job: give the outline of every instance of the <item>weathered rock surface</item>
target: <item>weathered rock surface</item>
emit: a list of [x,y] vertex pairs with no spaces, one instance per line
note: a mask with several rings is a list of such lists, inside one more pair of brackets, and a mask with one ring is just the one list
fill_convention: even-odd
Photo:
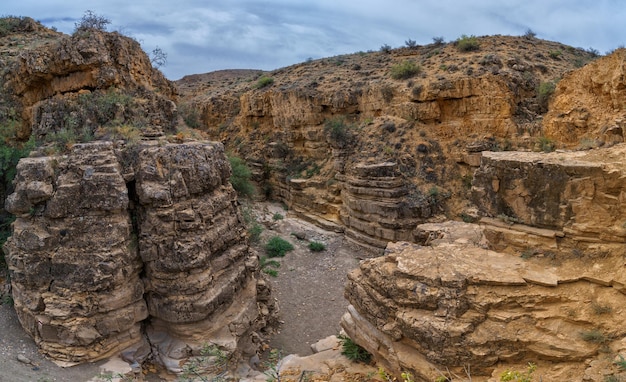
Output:
[[[585,261],[556,266],[495,252],[469,244],[442,243],[429,248],[407,243],[389,243],[386,256],[363,262],[359,269],[350,274],[345,294],[352,305],[342,319],[342,326],[351,337],[375,355],[378,361],[398,374],[409,369],[419,380],[432,381],[448,368],[458,375],[464,375],[463,367],[470,367],[473,380],[486,380],[489,375],[496,376],[506,368],[531,361],[539,365],[539,374],[550,380],[563,379],[581,382],[590,361],[602,362],[606,371],[614,367],[598,352],[602,345],[622,354],[626,349],[619,340],[626,335],[622,322],[626,297],[621,287],[624,283],[623,271],[625,264],[622,256],[610,260],[611,266],[604,267],[603,280],[585,276]],[[572,278],[571,271],[582,270],[576,278]],[[588,340],[590,335],[599,336],[593,341]],[[592,378],[596,382],[604,379]]]
[[19,164],[15,192],[7,198],[6,209],[18,217],[14,224],[13,234],[5,246],[7,263],[10,269],[16,311],[23,327],[35,340],[42,351],[56,361],[81,362],[103,358],[141,341],[141,323],[148,315],[140,273],[142,266],[132,235],[132,223],[128,212],[129,198],[121,167],[116,157],[111,142],[75,146],[70,156],[63,158],[43,157],[22,159]]
[[436,201],[420,193],[412,191],[409,185],[399,172],[397,163],[389,162],[372,164],[359,164],[353,167],[344,181],[342,194],[343,206],[341,216],[346,229],[346,236],[358,243],[365,244],[375,248],[384,248],[389,241],[415,241],[415,226],[433,215],[436,209]]
[[109,33],[92,30],[88,32],[76,34],[72,36],[62,36],[54,43],[24,52],[12,69],[6,80],[6,86],[13,91],[23,105],[22,117],[28,126],[33,114],[32,109],[37,103],[60,95],[76,94],[80,91],[100,89],[107,89],[112,87],[134,91],[152,92],[157,90],[165,97],[172,97],[175,92],[172,86],[159,71],[153,69],[148,57],[141,49],[138,42],[118,33]]
[[350,336],[367,349],[386,367],[398,373],[409,370],[421,380],[431,381],[447,369],[462,376],[469,366],[473,380],[494,380],[506,369],[523,370],[528,361],[538,364],[536,374],[545,380],[604,381],[606,376],[619,375],[620,371],[604,353],[626,355],[626,332],[622,320],[626,303],[626,264],[623,223],[626,219],[621,206],[626,145],[581,152],[530,153],[526,152],[483,152],[481,166],[475,173],[472,190],[473,199],[484,218],[472,229],[433,224],[418,226],[417,235],[426,246],[400,242],[388,244],[385,257],[365,261],[349,276],[345,295],[351,305],[342,321],[342,326]]
[[483,152],[481,167],[476,171],[473,182],[472,198],[483,215],[497,218],[502,221],[483,219],[484,223],[490,225],[489,239],[494,246],[501,240],[508,246],[514,244],[520,250],[540,246],[547,250],[570,251],[574,250],[599,252],[604,249],[616,253],[622,253],[623,244],[626,240],[626,211],[623,206],[625,181],[624,176],[626,165],[623,160],[626,150],[626,146],[618,145],[608,149],[573,152],[559,152],[546,154],[523,152]]
[[[262,73],[247,71],[225,71],[185,77],[178,82],[183,103],[198,111],[200,128],[251,164],[255,170],[255,179],[265,195],[284,202],[290,209],[309,221],[337,231],[344,230],[366,246],[383,248],[386,240],[407,239],[409,228],[393,226],[410,222],[414,217],[393,222],[367,210],[378,210],[391,201],[385,197],[364,194],[361,189],[371,188],[373,192],[382,189],[378,182],[351,184],[356,166],[397,163],[397,175],[410,193],[417,189],[427,196],[430,189],[436,189],[448,197],[437,199],[437,212],[456,217],[466,210],[469,187],[466,180],[480,163],[480,151],[520,147],[532,149],[536,137],[541,135],[541,114],[545,112],[538,103],[536,87],[541,83],[552,80],[592,58],[588,52],[537,39],[518,37],[491,36],[480,38],[480,51],[459,53],[453,43],[340,56],[312,61],[265,73],[274,80],[272,85],[258,88],[255,82]],[[394,68],[405,63],[416,64],[421,72],[409,79],[395,79],[390,75]],[[337,121],[343,121],[342,139],[329,132],[329,124],[337,126]],[[550,58],[550,51],[559,51],[563,56],[557,60]],[[427,216],[426,207],[416,215],[422,219]],[[389,183],[386,188],[398,187]]]
[[623,100],[626,96],[626,65],[624,61],[626,57],[626,49],[616,49],[612,54],[603,57],[578,70],[567,74],[558,82],[552,102],[543,124],[546,135],[555,138],[572,146],[588,144],[582,141],[593,142],[601,142],[609,144],[624,142],[624,130],[626,126],[626,107]]
[[7,200],[6,209],[17,216],[13,234],[5,246],[12,279],[16,311],[22,324],[44,353],[56,360],[71,362],[93,361],[123,350],[125,358],[141,362],[150,352],[149,340],[154,357],[172,371],[179,371],[183,360],[198,354],[204,344],[213,343],[228,353],[239,356],[255,354],[260,340],[257,331],[264,327],[270,310],[267,285],[258,278],[257,256],[249,248],[235,193],[228,181],[231,171],[220,143],[195,142],[174,144],[152,141],[131,149],[115,147],[110,141],[75,145],[67,156],[23,158],[19,163],[15,191]]

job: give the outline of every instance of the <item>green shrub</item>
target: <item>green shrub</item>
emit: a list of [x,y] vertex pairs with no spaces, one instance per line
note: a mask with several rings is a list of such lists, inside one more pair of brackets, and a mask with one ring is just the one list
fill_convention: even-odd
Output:
[[387,44],[383,44],[380,48],[380,51],[384,53],[390,53],[392,49],[392,47],[391,46]]
[[595,302],[591,304],[591,305],[593,312],[597,315],[609,314],[613,312],[613,308],[609,305],[603,305],[599,303]]
[[388,103],[392,100],[394,96],[393,91],[393,87],[392,87],[388,85],[385,85],[381,87],[381,91],[384,101]]
[[263,226],[255,221],[248,229],[248,233],[250,241],[250,242],[254,243],[258,242],[260,238],[260,234],[261,234],[263,230]]
[[549,52],[549,56],[553,59],[558,59],[562,56],[562,52],[559,50],[554,50]]
[[254,187],[250,180],[251,176],[251,172],[247,165],[241,158],[233,156],[228,156],[228,160],[229,160],[232,171],[230,182],[233,187],[241,197],[249,197],[253,196],[255,192]]
[[500,376],[500,381],[505,382],[531,382],[533,378],[532,375],[535,371],[537,367],[534,363],[528,363],[527,370],[524,372],[508,370],[508,369],[503,372]]
[[14,216],[10,215],[0,215],[0,273],[7,267],[5,259],[5,255],[2,247],[8,238],[11,234],[11,225],[15,218]]
[[25,143],[15,142],[8,139],[3,139],[1,131],[0,132],[0,178],[2,182],[2,187],[10,187],[12,181],[16,173],[16,166],[19,160],[20,159],[27,156],[35,147],[36,143],[33,137]]
[[265,75],[262,75],[257,81],[254,87],[257,89],[260,89],[268,86],[274,83],[274,79]]
[[308,244],[308,247],[311,251],[316,252],[320,252],[325,250],[326,248],[326,246],[322,243],[313,241]]
[[272,218],[274,221],[283,220],[284,218],[284,216],[283,215],[279,213],[275,213],[272,217]]
[[284,257],[287,252],[293,250],[294,248],[292,244],[278,236],[273,236],[275,237],[270,238],[265,246],[265,250],[269,258],[280,257]]
[[336,147],[343,148],[349,145],[354,137],[351,131],[352,127],[351,125],[347,124],[344,117],[338,116],[340,117],[335,117],[326,121],[324,127],[325,133],[329,136],[331,144]]
[[407,60],[399,64],[392,66],[390,74],[393,79],[407,79],[412,77],[420,73],[421,69],[419,65],[412,61]]
[[615,363],[621,371],[626,371],[626,359],[620,354],[619,356],[618,354],[619,360],[617,361],[615,361]]
[[469,36],[463,35],[456,40],[455,44],[457,48],[460,52],[466,52],[475,51],[479,50],[480,46],[477,38],[473,35]]
[[548,107],[549,100],[555,91],[556,87],[555,82],[550,81],[548,82],[543,82],[538,86],[537,91],[537,100],[543,112],[547,111]]
[[24,17],[12,16],[4,16],[0,18],[0,37],[6,36],[14,32],[19,30],[22,24],[25,19]]
[[201,127],[201,120],[200,115],[197,110],[193,105],[186,104],[181,106],[179,109],[182,116],[183,120],[188,127],[192,128],[197,129]]
[[281,264],[278,261],[269,259],[267,256],[261,256],[259,262],[260,269],[265,273],[272,277],[277,277],[278,273],[277,268],[279,268]]
[[603,332],[598,329],[593,329],[589,331],[584,331],[580,333],[581,338],[585,341],[597,344],[601,344],[606,342],[607,338]]
[[537,144],[541,152],[551,152],[555,150],[556,146],[555,142],[549,138],[544,136],[542,136],[537,138]]
[[341,354],[347,357],[350,361],[356,362],[369,363],[371,359],[372,355],[366,350],[357,344],[349,337],[340,335],[338,338],[342,347]]

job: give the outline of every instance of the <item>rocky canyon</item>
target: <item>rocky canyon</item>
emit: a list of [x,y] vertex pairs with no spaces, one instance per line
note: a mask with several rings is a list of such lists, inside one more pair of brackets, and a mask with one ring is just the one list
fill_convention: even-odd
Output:
[[[623,129],[626,50],[619,49],[605,56],[530,36],[487,36],[475,38],[479,48],[464,52],[458,41],[350,54],[314,60],[269,72],[238,70],[191,75],[173,83],[165,79],[135,42],[119,34],[97,31],[67,37],[26,18],[17,20],[13,33],[2,38],[2,90],[0,113],[4,141],[14,160],[3,167],[3,226],[9,237],[3,247],[15,310],[22,326],[44,354],[58,362],[81,363],[119,355],[131,364],[156,363],[177,374],[209,344],[245,363],[260,354],[277,323],[301,318],[280,316],[259,244],[252,243],[251,224],[229,179],[234,175],[228,157],[240,157],[249,168],[256,193],[246,203],[281,202],[290,216],[340,236],[354,248],[360,263],[345,276],[345,302],[340,323],[346,335],[367,352],[387,376],[422,381],[500,381],[508,373],[527,373],[537,380],[602,381],[625,379],[626,329],[622,323],[626,304],[626,211],[622,208],[626,149]],[[382,373],[368,375],[345,368],[334,377],[346,380],[385,380]],[[303,377],[285,365],[281,381]],[[289,270],[281,269],[278,277],[289,277]],[[336,380],[319,374],[313,380]]]

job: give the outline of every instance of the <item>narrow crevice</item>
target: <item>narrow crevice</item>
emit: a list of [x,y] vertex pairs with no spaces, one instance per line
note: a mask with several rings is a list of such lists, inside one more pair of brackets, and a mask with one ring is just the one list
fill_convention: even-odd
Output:
[[[126,183],[129,201],[128,212],[131,224],[131,247],[136,252],[138,257],[141,259],[139,240],[141,236],[140,222],[141,218],[141,212],[139,198],[136,189],[136,183],[135,178]],[[142,281],[145,277],[145,267],[142,266],[139,276]],[[141,264],[143,265],[143,259]]]

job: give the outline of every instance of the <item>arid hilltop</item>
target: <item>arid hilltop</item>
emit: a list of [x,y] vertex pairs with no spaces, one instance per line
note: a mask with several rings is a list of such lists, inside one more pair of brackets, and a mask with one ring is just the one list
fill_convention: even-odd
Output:
[[[392,375],[407,381],[496,381],[525,376],[536,380],[615,381],[625,378],[626,330],[621,322],[626,304],[624,178],[625,49],[600,57],[595,52],[527,36],[461,36],[456,41],[349,54],[310,61],[269,72],[237,70],[191,75],[173,83],[166,80],[132,38],[93,29],[65,36],[26,18],[13,18],[0,40],[3,73],[0,114],[3,149],[3,228],[9,238],[2,248],[11,278],[12,298],[21,324],[45,354],[60,361],[85,362],[120,353],[131,363],[156,363],[175,373],[206,356],[202,344],[212,343],[211,353],[251,363],[270,335],[279,313],[262,269],[268,262],[253,246],[253,226],[228,179],[236,176],[226,157],[239,157],[250,169],[255,192],[250,203],[269,200],[285,204],[289,215],[340,235],[359,249],[360,266],[346,276],[343,331],[385,371],[376,376],[334,368],[335,376],[309,376],[313,380],[390,380]],[[307,370],[276,366],[283,380],[302,380]],[[243,380],[262,380],[266,377],[238,369],[228,375]],[[219,370],[219,357],[206,371]]]

